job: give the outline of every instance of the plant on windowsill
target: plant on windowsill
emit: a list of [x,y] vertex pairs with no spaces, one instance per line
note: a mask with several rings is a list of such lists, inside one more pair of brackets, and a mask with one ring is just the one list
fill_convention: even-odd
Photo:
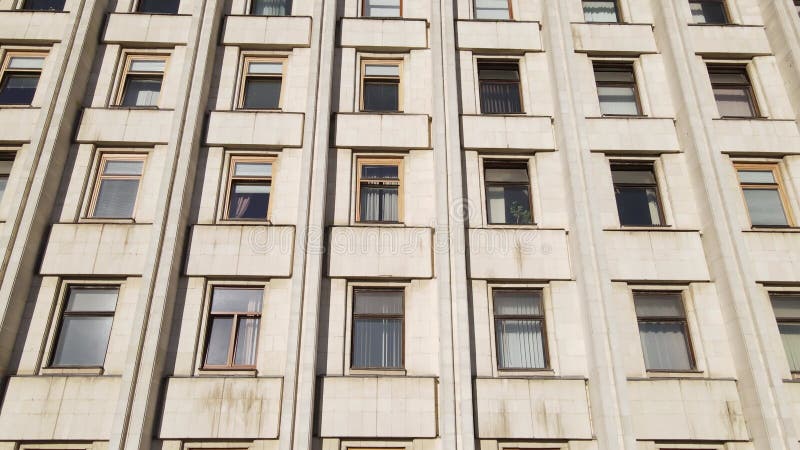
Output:
[[531,224],[531,215],[530,211],[526,206],[522,205],[515,201],[512,201],[511,205],[510,210],[511,215],[516,219],[515,224]]

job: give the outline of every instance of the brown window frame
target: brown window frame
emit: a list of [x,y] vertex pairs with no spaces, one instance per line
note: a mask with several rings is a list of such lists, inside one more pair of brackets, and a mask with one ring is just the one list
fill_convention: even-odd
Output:
[[[131,53],[125,53],[123,68],[117,90],[117,94],[113,105],[117,107],[136,109],[159,109],[169,62],[169,55],[163,54]],[[156,101],[156,105],[130,106],[124,106],[123,103],[128,86],[129,77],[135,77],[139,76],[144,77],[156,77],[160,73],[161,79],[161,83],[158,100]],[[164,68],[162,72],[152,72],[130,71],[133,61],[164,61]]]
[[[39,88],[39,82],[44,71],[44,67],[48,53],[38,51],[18,51],[14,50],[5,52],[0,70],[0,88],[4,87],[7,73],[18,74],[37,74],[39,77],[37,83],[37,87],[34,96],[29,104],[20,103],[0,104],[0,106],[7,107],[24,107],[32,105]],[[42,58],[42,69],[12,69],[8,67],[13,57],[32,58]]]
[[[477,96],[479,105],[480,114],[485,115],[526,115],[523,91],[521,65],[519,59],[478,59],[476,62],[476,78],[478,82]],[[517,84],[518,98],[520,110],[516,112],[488,112],[484,110],[484,104],[481,89],[484,82],[500,84]],[[514,66],[517,76],[517,81],[492,78],[481,79],[480,75],[482,66],[505,66],[510,70]]]
[[[531,181],[531,174],[528,160],[510,159],[487,159],[483,159],[483,165],[482,169],[486,214],[486,224],[492,225],[529,226],[536,225],[533,203],[533,187]],[[528,180],[526,185],[528,189],[528,206],[530,214],[530,223],[491,222],[489,212],[489,198],[488,194],[490,186],[521,186],[523,183],[488,181],[486,175],[486,169],[503,168],[521,168],[524,166]]]
[[[726,0],[688,0],[688,4],[691,6],[691,4],[700,3],[717,3],[721,4],[723,15],[724,13],[725,22],[720,24],[714,23],[703,23],[691,22],[695,25],[706,26],[720,26],[729,25],[733,24]],[[690,10],[691,15],[691,9]]]
[[[682,325],[684,330],[684,339],[689,360],[689,370],[673,369],[651,369],[646,367],[646,360],[644,361],[646,372],[663,373],[677,373],[696,372],[698,367],[687,316],[685,300],[683,293],[679,291],[638,290],[632,290],[634,302],[635,303],[637,295],[670,295],[679,296],[682,313],[681,317],[663,316],[641,316],[634,311],[637,322],[637,334],[640,322],[667,322],[678,323]],[[642,351],[644,358],[644,347],[640,344]]]
[[[404,167],[404,159],[401,157],[388,157],[384,158],[378,157],[357,157],[356,162],[356,182],[355,199],[356,207],[355,222],[362,224],[402,224],[404,220],[404,175],[403,171]],[[361,219],[361,190],[363,184],[385,185],[390,182],[386,179],[377,179],[372,181],[362,179],[362,165],[374,165],[397,166],[398,174],[397,182],[398,196],[398,221],[366,221]]]
[[[606,114],[602,112],[602,106],[600,106],[601,117],[645,117],[639,91],[635,68],[633,62],[609,62],[598,60],[592,62],[596,88],[605,87],[632,87],[633,89],[635,104],[637,113],[633,115],[627,114]],[[627,82],[599,81],[596,74],[599,72],[628,72],[631,74],[633,81]],[[598,88],[598,106],[601,105],[599,92]]]
[[[280,111],[283,109],[286,72],[287,59],[283,57],[250,55],[243,55],[242,59],[241,74],[239,78],[239,86],[236,105],[236,110],[255,111]],[[252,78],[272,80],[280,80],[280,90],[278,104],[277,108],[249,108],[245,107],[245,97],[248,80]],[[249,64],[253,62],[281,63],[281,74],[249,74]],[[287,16],[262,16],[265,17],[289,17]]]
[[[590,22],[585,20],[585,14],[584,17],[584,23],[595,24],[621,24],[625,23],[622,16],[622,11],[620,6],[620,2],[617,0],[607,0],[614,3],[615,7],[615,11],[616,21],[614,22]],[[581,5],[583,9],[583,3],[589,0],[581,0]]]
[[13,166],[17,156],[18,150],[14,149],[7,149],[0,147],[0,166],[2,166],[2,163],[10,163],[8,169],[0,167],[0,179],[5,178],[6,180],[6,185],[0,197],[0,202],[5,195],[5,192],[8,188],[8,181],[10,180],[11,174],[13,170]]
[[[655,162],[649,161],[611,160],[609,164],[612,175],[612,185],[615,191],[618,185],[628,187],[637,187],[646,188],[651,187],[655,189],[658,209],[658,216],[660,224],[643,225],[646,227],[665,227],[669,226],[666,222],[664,207],[661,190],[659,184],[658,175],[656,171]],[[654,180],[653,184],[641,183],[618,183],[613,181],[613,173],[616,167],[624,167],[630,170],[647,170],[652,172]],[[620,217],[620,226],[625,227],[643,227],[640,225],[623,225]],[[624,171],[624,168],[619,171]]]
[[507,0],[508,19],[494,19],[478,18],[477,15],[478,8],[477,5],[477,0],[472,0],[473,9],[472,11],[473,15],[473,19],[480,21],[482,20],[487,21],[511,21],[515,20],[515,17],[513,7],[513,3],[511,0]]
[[[403,96],[404,92],[403,79],[403,60],[399,59],[373,59],[363,58],[361,61],[360,71],[361,77],[360,83],[359,108],[360,112],[381,113],[404,113]],[[396,80],[397,86],[397,110],[366,110],[364,104],[365,83],[372,81],[377,82],[393,82]],[[396,66],[398,71],[397,77],[391,76],[384,76],[366,75],[366,65],[389,66]]]
[[[350,338],[350,356],[349,369],[359,371],[365,370],[372,371],[390,371],[405,370],[406,330],[406,291],[404,287],[400,286],[353,286],[352,292],[351,311]],[[399,367],[358,367],[354,365],[355,329],[355,321],[360,318],[369,318],[400,319],[401,325],[401,358]],[[402,314],[374,314],[356,313],[356,299],[357,293],[362,291],[401,292],[401,300]]]
[[[742,119],[757,119],[762,117],[755,92],[755,90],[746,65],[735,65],[707,63],[707,69],[712,90],[712,95],[714,95],[715,105],[721,118]],[[725,87],[744,88],[747,94],[750,107],[752,111],[752,116],[736,116],[724,115],[720,112],[714,91],[715,87]],[[715,83],[713,80],[713,74],[726,74],[738,74],[743,75],[747,81],[746,83]]]
[[398,0],[399,4],[399,12],[398,16],[370,16],[366,15],[367,7],[367,0],[361,0],[361,9],[360,16],[366,18],[373,18],[377,19],[388,18],[403,18],[404,8],[404,0]]
[[[776,298],[785,297],[789,297],[800,298],[800,292],[792,291],[770,291],[768,294],[775,319],[778,326],[778,332],[781,337],[782,342],[783,338],[780,332],[780,324],[800,325],[800,317],[796,318],[780,318],[774,309]],[[800,368],[792,369],[791,364],[788,364],[791,374],[800,374]],[[784,351],[788,353],[785,348],[785,344],[781,342]],[[786,355],[787,363],[789,363],[788,359],[788,355]]]
[[[223,198],[222,213],[222,219],[226,221],[249,222],[269,222],[271,217],[272,207],[273,203],[272,198],[272,190],[277,158],[273,156],[235,155],[231,155],[228,161],[227,174],[227,179]],[[231,218],[229,214],[230,210],[230,205],[233,183],[238,181],[245,182],[262,182],[266,181],[270,189],[267,214],[263,219],[239,218]],[[268,177],[240,176],[235,175],[235,164],[238,162],[255,162],[259,163],[270,164],[272,169],[272,175]]]
[[[122,220],[135,218],[136,214],[136,209],[138,205],[142,182],[146,168],[147,154],[139,153],[100,153],[98,160],[97,167],[88,209],[87,214],[87,219],[108,220]],[[136,197],[131,212],[131,217],[127,218],[111,218],[95,217],[95,211],[101,184],[104,179],[131,180],[135,179],[139,181],[137,188]],[[141,174],[137,176],[129,175],[104,175],[103,172],[109,160],[136,161],[142,161],[142,169]]]
[[[547,324],[545,308],[544,293],[542,288],[504,287],[495,287],[491,288],[492,324],[494,332],[492,338],[494,340],[495,362],[498,371],[507,372],[526,372],[545,371],[551,369],[551,362],[549,354],[549,346],[547,334]],[[501,367],[499,359],[500,355],[500,343],[497,338],[498,323],[505,320],[532,320],[541,322],[542,347],[543,355],[544,367],[538,368],[525,368]],[[542,312],[541,315],[497,315],[494,308],[495,296],[496,292],[523,292],[538,295]]]
[[[114,321],[119,303],[119,297],[122,285],[118,284],[95,284],[69,283],[63,288],[61,293],[62,299],[59,306],[58,322],[53,336],[47,368],[102,368],[105,364],[113,331]],[[111,317],[111,325],[103,362],[99,365],[59,364],[55,364],[56,353],[60,342],[65,316],[98,317]],[[72,290],[90,290],[92,289],[100,289],[105,290],[112,289],[116,289],[117,293],[113,311],[66,311]]]
[[[255,347],[256,361],[258,356],[259,340],[261,333],[263,304],[260,312],[242,312],[220,311],[216,312],[212,311],[214,291],[216,289],[256,290],[262,292],[262,303],[264,298],[265,286],[240,285],[231,285],[221,284],[211,286],[208,301],[203,354],[201,366],[201,370],[255,370],[258,364],[248,365],[236,365],[235,362],[237,338],[239,327],[240,318],[259,318],[259,327],[256,338]],[[227,363],[224,365],[211,365],[207,364],[208,353],[212,328],[213,319],[217,317],[230,317],[232,320],[232,324],[227,355]]]
[[[743,204],[752,228],[775,228],[779,229],[796,226],[790,205],[788,196],[781,175],[781,171],[778,163],[743,163],[734,163],[734,167],[736,174],[736,178],[742,198]],[[744,193],[745,186],[750,189],[777,190],[781,203],[782,208],[787,221],[787,225],[753,225],[746,199]],[[743,184],[739,179],[739,170],[744,170],[771,171],[774,179],[776,183],[749,183]]]

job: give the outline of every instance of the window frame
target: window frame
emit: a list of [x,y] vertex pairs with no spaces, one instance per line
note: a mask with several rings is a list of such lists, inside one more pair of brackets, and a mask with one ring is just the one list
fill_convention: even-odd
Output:
[[[478,115],[497,116],[523,116],[527,114],[526,110],[525,97],[524,91],[525,87],[524,81],[522,59],[518,57],[503,58],[489,57],[475,57],[475,70],[474,74],[476,82],[475,85],[475,93]],[[520,112],[484,112],[481,91],[481,85],[482,81],[480,75],[481,65],[494,65],[492,64],[505,65],[515,65],[519,79],[517,80],[520,109]],[[492,81],[492,79],[487,79],[487,81]],[[499,80],[498,81],[503,82],[506,80]]]
[[[284,104],[284,95],[286,74],[288,58],[284,56],[270,55],[261,55],[244,53],[241,57],[241,62],[238,91],[236,98],[236,110],[245,111],[282,111]],[[244,106],[248,77],[261,79],[280,80],[280,89],[277,108],[248,108]],[[281,63],[281,73],[279,77],[273,74],[249,74],[249,62]],[[287,16],[262,16],[265,17],[289,17]]]
[[[638,88],[639,81],[638,79],[635,61],[610,61],[596,59],[592,60],[593,74],[599,109],[601,117],[620,118],[627,118],[646,117],[642,102],[640,90]],[[602,112],[602,103],[600,100],[600,87],[631,87],[632,85],[637,114],[632,115],[628,114],[607,114]],[[597,76],[598,68],[600,72],[616,72],[629,71],[633,78],[633,82],[620,82],[598,81]]]
[[[0,89],[3,89],[3,84],[8,73],[14,73],[29,74],[38,73],[39,77],[37,81],[37,86],[30,103],[26,104],[6,104],[0,103],[0,106],[4,108],[24,108],[33,106],[36,95],[39,91],[40,82],[43,74],[49,53],[39,50],[27,51],[19,49],[9,50],[4,51],[2,63],[0,67]],[[12,69],[8,67],[13,57],[42,58],[42,68],[38,70]]]
[[[403,96],[404,92],[403,79],[404,59],[375,59],[367,57],[360,58],[359,108],[359,112],[374,114],[399,114],[404,113],[404,107]],[[397,101],[398,107],[396,111],[388,110],[366,110],[364,106],[364,100],[365,86],[368,79],[381,80],[393,80],[395,77],[381,76],[366,76],[366,65],[397,66],[398,70],[397,83],[397,93],[398,97]]]
[[5,192],[9,191],[8,190],[10,180],[11,182],[11,177],[14,170],[14,165],[21,149],[16,148],[4,147],[0,146],[0,162],[11,162],[9,170],[8,168],[8,173],[3,173],[0,169],[0,179],[4,176],[6,177],[6,184],[5,188],[0,195],[0,203],[5,196]]
[[[612,185],[612,189],[616,190],[618,184],[627,187],[653,187],[655,188],[660,224],[642,225],[626,225],[622,224],[622,220],[619,216],[619,207],[616,201],[616,192],[615,195],[615,206],[617,209],[620,226],[622,228],[663,228],[672,226],[667,223],[666,217],[665,206],[662,193],[660,179],[656,161],[646,160],[629,160],[611,159],[609,163]],[[654,180],[653,184],[629,183],[616,183],[613,179],[613,174],[615,166],[622,166],[646,168],[652,172]]]
[[[161,106],[161,101],[163,97],[163,90],[169,65],[170,55],[162,53],[129,53],[125,52],[123,55],[124,59],[121,75],[118,82],[117,91],[113,105],[118,108],[139,109],[159,109]],[[164,61],[164,68],[161,73],[161,85],[158,98],[156,105],[146,106],[126,106],[122,104],[127,90],[129,76],[154,76],[158,72],[132,72],[130,68],[134,60],[157,61]]]
[[616,22],[594,22],[586,21],[585,15],[585,11],[583,10],[584,2],[588,0],[581,0],[582,11],[584,14],[584,18],[583,23],[592,24],[622,24],[626,23],[623,16],[622,11],[621,4],[619,0],[607,0],[612,1],[615,5],[615,10]]
[[[789,196],[781,176],[781,170],[779,162],[733,162],[734,170],[736,179],[746,214],[752,229],[758,229],[762,228],[771,229],[780,229],[791,228],[795,226],[795,222],[792,212]],[[752,219],[748,204],[744,194],[745,186],[749,189],[770,190],[777,190],[781,204],[787,223],[786,225],[754,225]],[[767,171],[767,169],[772,172],[775,183],[773,184],[757,183],[743,184],[739,178],[739,170],[748,170]]]
[[[234,153],[226,155],[225,159],[227,172],[225,176],[226,181],[223,189],[221,211],[221,221],[225,222],[229,221],[239,223],[245,222],[260,223],[270,223],[273,203],[272,189],[274,186],[274,182],[277,164],[277,156],[271,155],[261,156],[263,155],[249,154]],[[238,218],[232,218],[229,216],[230,208],[230,198],[232,191],[232,185],[235,180],[252,181],[261,181],[266,179],[266,177],[247,177],[235,175],[235,162],[250,162],[269,163],[272,167],[272,173],[268,180],[270,188],[270,194],[266,217],[262,219]]]
[[[263,324],[264,309],[266,302],[267,285],[263,284],[236,284],[223,282],[219,284],[215,283],[207,285],[206,305],[204,311],[203,335],[202,350],[198,366],[198,371],[257,371],[259,345],[261,337],[261,328]],[[212,312],[214,293],[215,289],[261,290],[261,312],[232,312],[228,311],[218,312]],[[210,365],[206,363],[207,359],[212,329],[211,323],[215,317],[231,317],[233,325],[230,334],[226,365]],[[239,320],[243,317],[260,319],[255,344],[255,363],[251,365],[235,365],[235,355],[239,325]]]
[[[733,64],[706,62],[706,67],[708,75],[715,106],[720,119],[739,119],[750,120],[764,118],[757,98],[755,86],[749,72],[748,64]],[[750,107],[753,112],[753,116],[739,116],[723,115],[720,110],[719,105],[716,99],[715,87],[745,87]],[[712,79],[712,73],[734,73],[744,75],[747,81],[747,84],[735,83],[715,84]]]
[[[686,296],[682,290],[632,289],[631,292],[633,302],[632,306],[636,321],[636,328],[639,339],[639,347],[642,353],[642,362],[646,373],[660,374],[669,373],[696,373],[700,371],[698,361],[693,342],[689,317],[686,306]],[[643,344],[641,341],[640,322],[664,322],[679,323],[683,325],[684,333],[684,342],[686,346],[689,363],[689,369],[684,370],[680,369],[652,369],[648,368]],[[645,316],[643,319],[636,311],[635,304],[637,295],[670,295],[679,296],[681,308],[682,316],[679,318],[668,316]]]
[[[548,335],[547,318],[548,315],[547,310],[545,288],[540,286],[533,287],[523,286],[517,286],[497,285],[495,286],[490,286],[489,295],[489,309],[491,325],[490,331],[492,340],[493,364],[498,374],[507,373],[546,372],[553,371]],[[543,353],[544,367],[538,368],[527,368],[501,367],[499,362],[500,348],[500,343],[497,339],[497,326],[498,322],[504,320],[537,320],[541,322],[542,349]],[[538,293],[541,306],[541,316],[529,315],[502,315],[499,319],[495,312],[495,292],[519,292]]]
[[779,318],[774,309],[775,298],[784,297],[800,297],[800,292],[792,290],[775,290],[771,289],[767,291],[770,304],[776,324],[776,331],[778,334],[778,338],[781,342],[781,346],[784,350],[784,357],[790,372],[793,378],[797,378],[800,373],[800,368],[793,370],[791,366],[785,345],[783,341],[783,337],[780,331],[780,325],[783,324],[800,325],[800,317],[796,318]]
[[54,12],[69,12],[65,9],[67,5],[67,0],[64,0],[64,4],[61,9],[36,9],[26,8],[28,0],[20,0],[18,4],[19,6],[15,9],[22,11],[31,11]]
[[136,0],[135,4],[133,8],[133,13],[143,14],[164,15],[180,15],[180,8],[182,0],[178,0],[178,7],[175,13],[169,13],[147,12],[141,12],[140,9],[143,0]]
[[[87,207],[85,219],[100,221],[122,221],[135,220],[142,184],[147,166],[148,154],[130,152],[126,153],[108,152],[99,152],[96,158],[96,162],[94,170],[94,178],[92,181],[92,188]],[[141,173],[138,177],[139,182],[134,203],[131,212],[131,217],[123,218],[111,218],[95,217],[95,211],[97,204],[100,186],[104,179],[116,179],[129,180],[135,178],[130,175],[114,175],[108,176],[103,174],[106,164],[110,160],[142,161],[142,169]]]
[[284,0],[282,1],[290,2],[288,14],[284,15],[268,15],[254,14],[253,9],[255,5],[255,0],[246,0],[245,11],[244,15],[248,16],[263,17],[292,17],[293,13],[293,9],[295,0]]
[[[396,371],[406,371],[406,339],[407,335],[406,330],[406,287],[402,285],[352,285],[350,291],[350,300],[349,305],[350,309],[348,330],[350,342],[349,349],[349,362],[347,366],[350,372],[377,371],[387,372]],[[401,322],[401,358],[399,367],[354,367],[355,327],[356,319],[364,317],[395,319],[399,318]],[[388,292],[386,291],[401,292],[401,297],[402,315],[390,314],[356,314],[356,296],[359,291],[373,291]]]
[[507,21],[512,21],[516,20],[513,7],[513,0],[506,0],[508,5],[507,12],[508,10],[508,19],[492,19],[478,18],[477,15],[478,8],[477,7],[477,0],[471,0],[472,6],[472,19],[479,21],[497,22],[498,21],[502,22]]
[[[691,24],[697,26],[719,26],[734,25],[727,2],[726,0],[688,0],[687,3],[689,7],[689,11],[690,19],[692,20]],[[725,21],[724,23],[699,23],[694,21],[694,18],[691,12],[691,4],[701,4],[703,3],[717,3],[721,4],[724,17]]]
[[[511,158],[495,158],[488,156],[480,158],[480,176],[482,188],[485,223],[488,227],[511,227],[515,228],[532,227],[537,226],[534,204],[534,194],[531,165],[529,159]],[[531,217],[530,223],[520,223],[522,224],[493,222],[490,220],[489,205],[488,187],[498,185],[513,185],[518,186],[518,183],[511,183],[489,182],[486,178],[486,173],[487,165],[496,165],[500,166],[504,165],[511,166],[524,166],[526,171],[528,181],[527,185],[528,189],[528,193],[529,209]]]
[[360,6],[361,10],[359,16],[359,17],[364,18],[369,18],[381,20],[382,19],[394,19],[403,18],[404,8],[404,0],[398,0],[399,4],[399,11],[398,16],[382,17],[374,16],[370,16],[366,15],[367,7],[367,0],[360,0]]
[[[357,154],[355,164],[356,169],[355,176],[355,186],[354,195],[355,206],[354,210],[355,214],[354,219],[355,224],[359,225],[380,226],[395,226],[404,224],[404,157],[400,156],[389,156],[383,157],[370,155],[359,156]],[[379,165],[392,166],[396,165],[398,168],[398,221],[366,221],[361,219],[361,195],[362,179],[361,174],[363,165]]]

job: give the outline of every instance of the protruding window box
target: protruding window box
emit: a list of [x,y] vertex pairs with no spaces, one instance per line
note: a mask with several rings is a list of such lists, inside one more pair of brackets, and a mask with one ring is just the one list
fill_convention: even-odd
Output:
[[714,119],[713,124],[715,135],[714,141],[720,151],[727,153],[753,153],[765,155],[774,154],[779,155],[800,153],[800,134],[793,120],[728,119]]
[[228,225],[195,225],[192,229],[187,255],[185,273],[189,276],[239,276],[284,277],[291,276],[291,262],[294,244],[294,226],[240,225]]
[[328,265],[329,276],[333,278],[388,278],[427,279],[433,276],[432,233],[431,228],[392,226],[342,226],[330,228],[329,247],[328,252],[330,260]]
[[799,228],[782,228],[780,229],[763,229],[755,231],[743,232],[744,242],[749,252],[750,258],[754,265],[754,274],[753,278],[759,282],[790,283],[800,283],[800,232]]
[[28,107],[22,108],[4,108],[0,107],[0,121],[3,125],[0,129],[0,141],[7,142],[27,142],[31,140],[34,129],[37,125],[39,118],[40,109]]
[[457,34],[458,46],[460,50],[469,50],[485,52],[511,52],[520,54],[526,52],[536,52],[542,50],[540,30],[540,24],[536,22],[512,21],[489,21],[485,20],[475,21],[462,21],[457,21]]
[[750,57],[773,54],[763,26],[721,25],[716,26],[702,25],[688,26],[689,36],[696,53],[704,56],[745,57]]
[[653,281],[706,281],[710,279],[700,233],[692,230],[666,230],[605,230],[605,238],[610,278],[616,280]]
[[465,149],[494,150],[553,150],[555,146],[551,117],[540,117],[516,115],[462,115],[463,145]]
[[168,143],[172,126],[173,111],[145,108],[114,108],[87,108],[83,112],[76,140],[79,143],[100,143],[151,144]]
[[419,19],[374,18],[341,18],[341,46],[356,48],[363,50],[378,50],[382,51],[393,50],[402,51],[400,50],[422,49],[428,47],[427,36],[427,24],[425,20]]
[[226,45],[247,47],[255,49],[262,48],[281,48],[310,47],[311,18],[302,16],[280,16],[234,15],[226,17],[222,37],[222,43]]
[[382,148],[387,149],[394,148],[407,150],[412,149],[425,149],[430,148],[430,119],[428,115],[391,113],[387,114],[373,113],[340,113],[336,115],[336,127],[335,146],[346,148],[367,148],[371,149]]
[[675,127],[674,120],[670,118],[656,118],[634,117],[629,118],[605,117],[603,118],[590,118],[586,120],[589,137],[589,144],[592,151],[628,151],[661,153],[666,152],[678,152],[680,148]]
[[576,51],[596,55],[606,54],[621,55],[636,55],[659,52],[656,46],[652,25],[648,24],[589,23],[572,23],[572,31]]
[[215,111],[211,112],[208,121],[206,141],[207,145],[230,146],[247,146],[298,147],[302,145],[303,124],[304,114],[273,111]]
[[474,279],[570,279],[572,275],[569,259],[566,230],[509,228],[486,228],[482,229],[469,229],[470,277]]
[[145,43],[163,45],[187,45],[192,17],[188,15],[156,14],[126,13],[111,13],[108,17],[108,21],[103,38],[103,42],[125,45]]
[[4,42],[23,42],[27,44],[42,43],[53,43],[61,41],[66,35],[70,17],[68,13],[53,11],[41,11],[7,10],[0,12],[0,39]]

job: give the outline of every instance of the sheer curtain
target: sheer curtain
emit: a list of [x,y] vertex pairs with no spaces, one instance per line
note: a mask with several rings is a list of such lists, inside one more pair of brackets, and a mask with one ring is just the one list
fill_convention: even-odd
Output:
[[252,14],[257,15],[282,16],[286,16],[291,14],[292,0],[253,0],[252,9]]
[[586,22],[600,22],[602,23],[617,22],[616,3],[612,0],[598,0],[594,1],[583,1],[584,18]]
[[800,324],[796,323],[781,323],[779,326],[779,330],[784,346],[789,365],[791,371],[800,371]]
[[360,211],[360,218],[362,221],[375,222],[394,222],[398,221],[398,191],[397,187],[365,187],[361,188]]
[[691,370],[691,366],[684,325],[682,323],[648,321],[639,323],[639,329],[646,367],[650,370]]
[[403,342],[403,291],[389,290],[359,290],[354,293],[354,308],[352,362],[352,366],[358,368],[402,368]]
[[534,369],[546,367],[544,344],[542,312],[540,293],[528,291],[497,291],[494,295],[495,328],[498,364],[498,368],[515,369]]

